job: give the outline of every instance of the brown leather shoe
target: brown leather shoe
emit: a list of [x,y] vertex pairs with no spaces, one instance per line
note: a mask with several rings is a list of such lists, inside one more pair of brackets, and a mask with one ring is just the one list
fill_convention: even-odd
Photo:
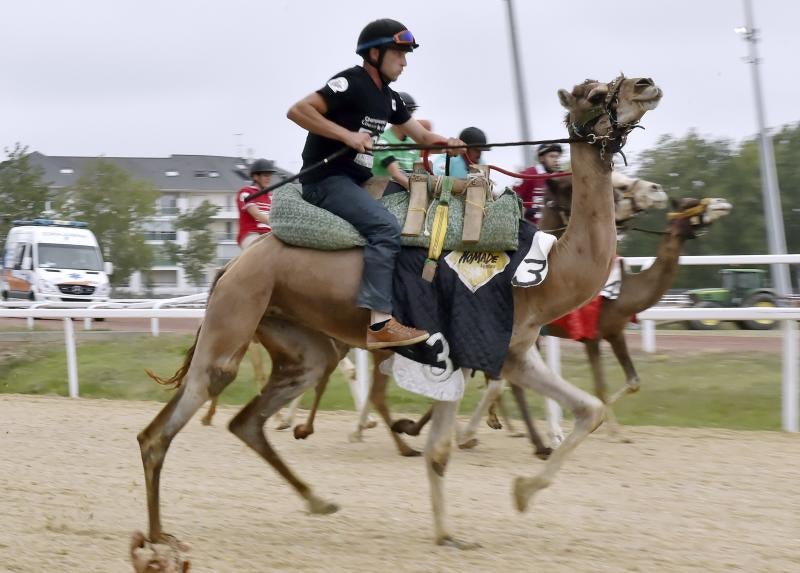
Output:
[[427,331],[416,329],[402,325],[392,317],[380,330],[376,331],[368,328],[366,340],[367,344],[367,349],[371,350],[376,349],[392,347],[406,346],[427,340],[430,335]]

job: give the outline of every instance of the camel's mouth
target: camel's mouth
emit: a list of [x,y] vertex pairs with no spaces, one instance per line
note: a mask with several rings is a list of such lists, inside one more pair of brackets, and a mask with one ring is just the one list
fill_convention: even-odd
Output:
[[645,87],[642,91],[632,96],[631,100],[638,103],[641,108],[645,111],[649,111],[655,109],[663,96],[663,91],[657,86],[651,85]]

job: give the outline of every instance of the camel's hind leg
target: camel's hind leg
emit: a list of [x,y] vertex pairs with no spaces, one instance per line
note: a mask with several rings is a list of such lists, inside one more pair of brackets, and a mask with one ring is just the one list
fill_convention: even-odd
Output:
[[[413,457],[421,455],[421,452],[411,447],[396,433],[392,430],[393,424],[386,399],[386,392],[389,381],[389,377],[380,370],[380,363],[391,355],[390,351],[381,350],[373,351],[374,365],[372,375],[373,380],[369,395],[369,399],[376,411],[381,417],[385,423],[394,442],[401,456],[408,457]],[[358,433],[354,432],[351,441],[361,441],[361,433],[359,429]]]
[[239,363],[247,347],[247,338],[237,341],[237,337],[225,332],[223,326],[215,330],[211,321],[207,320],[200,331],[189,369],[181,387],[151,423],[138,435],[145,476],[149,521],[149,540],[154,543],[164,541],[160,518],[160,475],[166,453],[172,440],[200,407],[212,396],[216,396],[235,378]]
[[435,541],[438,545],[442,545],[465,549],[475,548],[479,545],[456,540],[450,533],[446,523],[446,516],[444,490],[444,476],[450,456],[459,402],[449,402],[435,401],[433,406],[431,427],[425,449],[425,458],[434,519]]
[[626,376],[626,383],[624,387],[616,392],[609,400],[609,404],[613,404],[622,395],[628,393],[636,393],[640,388],[641,382],[630,355],[627,345],[624,332],[619,332],[609,336],[606,339],[611,346],[614,353]]
[[474,448],[478,442],[476,437],[477,429],[483,416],[488,409],[489,405],[493,403],[502,393],[505,383],[502,379],[488,379],[487,387],[482,396],[480,403],[476,408],[466,428],[458,437],[458,442],[459,448],[466,449]]
[[258,336],[269,350],[273,363],[272,373],[266,387],[231,420],[228,429],[262,457],[283,477],[287,480],[306,501],[310,512],[323,514],[335,512],[338,508],[335,504],[325,502],[313,494],[310,487],[299,479],[280,458],[266,439],[265,426],[267,419],[284,405],[331,374],[338,361],[338,356],[330,339],[323,335],[300,326],[282,320],[270,319],[264,328],[258,329]]
[[552,454],[552,449],[546,446],[537,431],[534,424],[525,395],[525,389],[515,384],[511,384],[512,391],[528,431],[529,437],[534,446],[536,458],[546,459]]
[[621,437],[619,426],[610,404],[608,397],[608,389],[603,370],[600,351],[600,340],[585,340],[585,347],[592,371],[595,389],[595,395],[606,405],[606,420],[609,437],[613,439],[619,439],[623,442],[627,440]]
[[518,511],[524,511],[527,507],[531,497],[536,492],[549,486],[555,474],[559,470],[567,456],[593,431],[602,423],[605,409],[603,403],[593,396],[575,387],[556,374],[548,367],[534,346],[525,351],[510,350],[504,365],[504,373],[512,383],[532,389],[547,397],[552,399],[573,412],[575,419],[574,428],[561,445],[553,452],[539,475],[529,478],[516,478],[513,490]]
[[[253,368],[254,374],[254,379],[256,386],[256,393],[266,384],[267,378],[266,370],[260,346],[256,338],[249,346],[247,354]],[[211,399],[210,404],[206,413],[201,420],[202,425],[211,425],[217,406],[219,397],[214,395]]]
[[285,410],[285,414],[282,414],[283,410],[276,413],[275,418],[276,423],[275,428],[277,430],[284,430],[293,426],[297,411],[302,400],[302,394],[291,401],[289,405]]

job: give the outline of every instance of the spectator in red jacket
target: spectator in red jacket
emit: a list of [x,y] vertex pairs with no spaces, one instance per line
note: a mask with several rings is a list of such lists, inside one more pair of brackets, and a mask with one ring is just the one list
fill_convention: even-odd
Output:
[[519,195],[523,202],[525,219],[537,224],[541,215],[541,210],[543,206],[546,183],[549,174],[560,172],[560,162],[563,149],[559,143],[540,145],[537,150],[538,164],[521,172],[526,175],[540,175],[532,179],[526,179],[514,187],[514,191]]

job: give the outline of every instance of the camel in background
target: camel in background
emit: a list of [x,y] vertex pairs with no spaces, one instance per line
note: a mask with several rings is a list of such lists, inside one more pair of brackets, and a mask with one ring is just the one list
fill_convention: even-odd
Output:
[[[267,440],[264,424],[282,406],[329,376],[343,355],[331,338],[350,346],[364,347],[369,312],[354,305],[363,266],[362,249],[328,252],[292,247],[269,235],[254,244],[227,268],[209,299],[204,322],[181,367],[169,381],[175,382],[178,390],[148,426],[138,434],[145,477],[150,542],[162,542],[171,539],[162,529],[160,509],[160,477],[166,453],[175,436],[207,400],[217,395],[234,379],[253,332],[269,350],[274,363],[267,386],[230,421],[229,429],[284,477],[306,502],[310,513],[332,513],[338,507],[319,498],[283,461]],[[623,146],[626,137],[646,112],[657,107],[663,92],[648,78],[619,77],[607,84],[588,79],[570,91],[558,90],[561,103],[568,111],[566,124],[571,135],[582,141],[570,144],[574,182],[572,215],[565,233],[549,253],[549,278],[535,288],[514,288],[514,321],[511,341],[501,374],[507,379],[554,399],[575,415],[574,428],[536,476],[515,478],[513,490],[517,510],[524,511],[535,493],[548,486],[568,455],[603,421],[605,408],[601,401],[572,385],[548,369],[534,345],[541,327],[591,298],[603,286],[614,259],[616,243],[613,192],[611,184],[612,154]],[[443,481],[450,453],[459,402],[435,401],[425,453],[426,467],[430,485],[436,544],[464,548],[473,546],[455,539],[446,523]]]

